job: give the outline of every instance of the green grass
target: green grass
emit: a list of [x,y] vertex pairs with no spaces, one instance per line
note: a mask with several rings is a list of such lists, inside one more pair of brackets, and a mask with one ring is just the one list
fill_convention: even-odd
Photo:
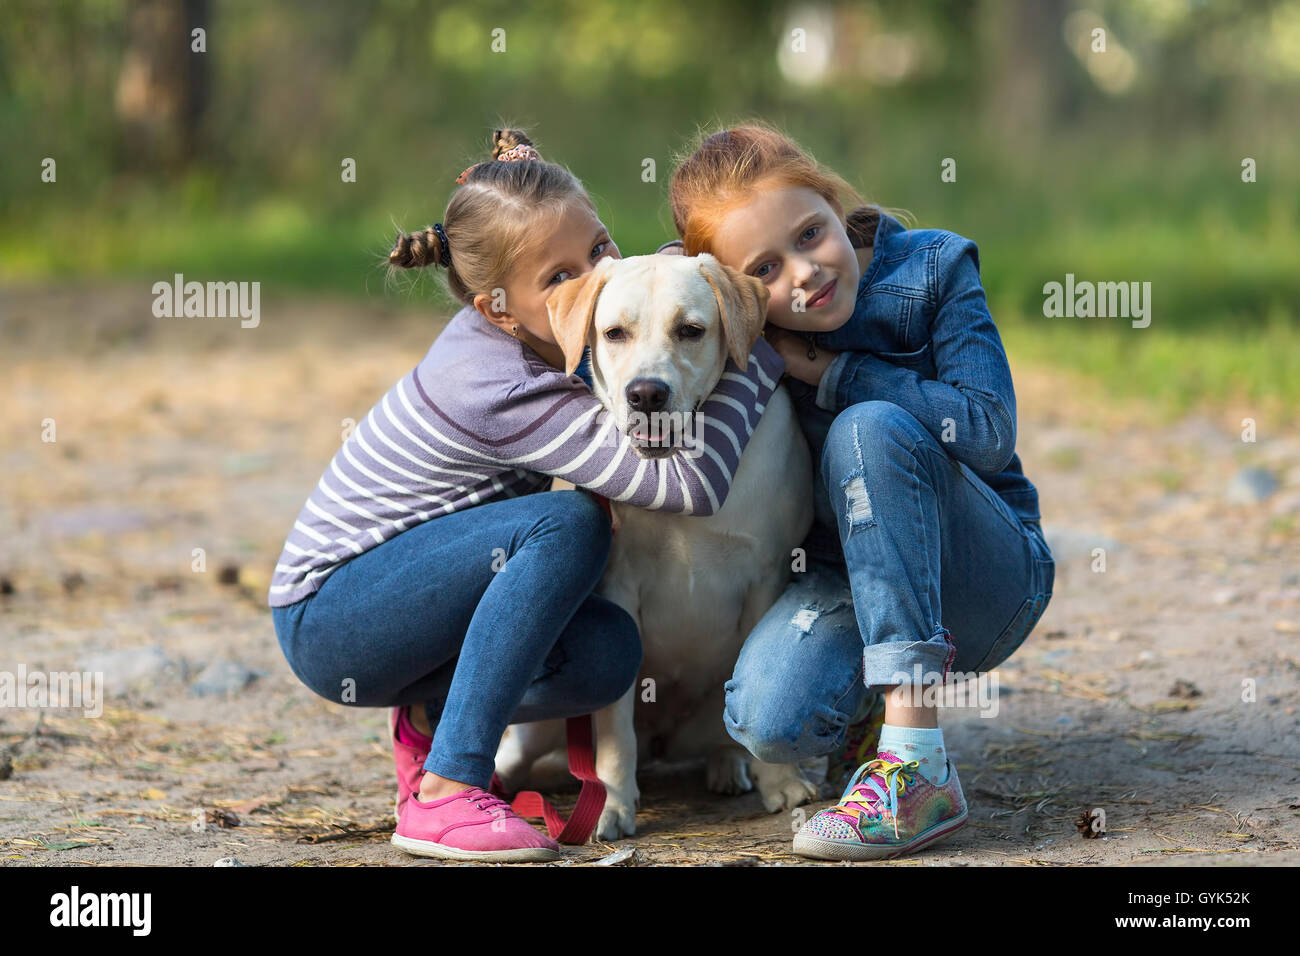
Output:
[[1275,311],[1262,322],[1243,328],[1226,315],[1192,328],[1161,327],[1156,315],[1147,329],[1135,329],[1124,319],[1070,319],[1002,313],[997,320],[1005,349],[1019,361],[1075,369],[1097,382],[1109,394],[1121,399],[1146,402],[1154,417],[1164,421],[1198,408],[1239,407],[1243,416],[1278,415],[1291,422],[1300,408],[1300,329],[1293,314]]
[[[1181,222],[1150,213],[1125,219],[1087,219],[1054,210],[1050,229],[1037,222],[1020,231],[1010,228],[1020,214],[1013,208],[998,219],[980,220],[974,208],[927,217],[924,225],[941,224],[978,239],[983,278],[1004,343],[1015,361],[1076,370],[1097,381],[1108,394],[1149,404],[1153,418],[1168,419],[1196,408],[1239,404],[1244,415],[1268,413],[1295,421],[1300,408],[1300,229],[1286,204],[1271,203],[1246,211],[1210,201],[1180,211]],[[394,231],[391,211],[408,212],[379,200],[377,212],[315,210],[290,198],[248,202],[236,212],[184,194],[147,193],[121,198],[100,212],[50,210],[39,219],[12,221],[0,233],[0,281],[61,282],[68,278],[110,278],[156,282],[181,271],[188,279],[261,280],[264,294],[320,293],[432,303],[448,312],[452,306],[432,272],[388,278],[384,261]],[[1043,317],[1043,282],[1062,281],[1068,271],[1079,280],[1152,282],[1151,326],[1137,329],[1125,319]],[[617,215],[598,202],[624,254],[648,252],[666,237],[648,196],[624,203]],[[409,230],[425,223],[402,221]]]

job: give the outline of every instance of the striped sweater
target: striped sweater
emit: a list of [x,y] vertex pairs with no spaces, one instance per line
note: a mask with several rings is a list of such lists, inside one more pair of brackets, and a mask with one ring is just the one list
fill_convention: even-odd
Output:
[[721,382],[699,409],[694,427],[704,451],[655,459],[641,459],[582,379],[550,366],[530,349],[467,306],[452,318],[421,361],[380,399],[340,447],[297,516],[276,564],[267,600],[270,607],[290,605],[312,594],[344,562],[425,521],[492,500],[545,490],[555,475],[612,499],[648,509],[699,515],[715,513],[724,502],[740,457],[786,365],[764,338],[758,339],[743,373],[729,358]]

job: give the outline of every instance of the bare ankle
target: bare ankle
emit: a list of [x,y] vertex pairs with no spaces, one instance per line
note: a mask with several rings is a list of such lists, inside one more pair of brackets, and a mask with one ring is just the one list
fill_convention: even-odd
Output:
[[471,784],[453,780],[426,771],[421,781],[419,793],[419,799],[423,802],[428,802],[446,797],[470,788]]
[[893,685],[882,689],[886,698],[885,723],[894,726],[927,729],[935,729],[939,728],[938,708],[930,704],[918,702],[913,685]]
[[428,737],[432,737],[432,732],[427,715],[422,706],[407,706],[407,718],[413,728],[422,735]]

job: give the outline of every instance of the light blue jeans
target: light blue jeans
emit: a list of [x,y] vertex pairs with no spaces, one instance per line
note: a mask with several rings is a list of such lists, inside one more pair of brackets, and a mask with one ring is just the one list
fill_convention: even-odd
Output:
[[724,721],[730,735],[762,761],[790,762],[835,751],[866,695],[885,686],[914,682],[919,664],[922,684],[946,679],[951,672],[984,672],[997,666],[1021,645],[1041,616],[1052,594],[1055,565],[1038,522],[1024,522],[967,466],[953,459],[923,425],[898,405],[880,400],[853,405],[834,418],[824,435],[808,434],[817,467],[815,512],[823,537],[837,531],[842,555],[812,554],[806,571],[800,572],[748,637],[725,689]]

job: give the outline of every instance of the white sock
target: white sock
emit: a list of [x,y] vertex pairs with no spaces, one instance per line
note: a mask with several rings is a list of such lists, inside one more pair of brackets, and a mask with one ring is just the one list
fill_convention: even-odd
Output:
[[941,728],[922,728],[894,726],[886,723],[882,727],[877,751],[887,751],[894,754],[904,761],[918,761],[919,771],[930,783],[941,786],[948,780],[947,757]]

